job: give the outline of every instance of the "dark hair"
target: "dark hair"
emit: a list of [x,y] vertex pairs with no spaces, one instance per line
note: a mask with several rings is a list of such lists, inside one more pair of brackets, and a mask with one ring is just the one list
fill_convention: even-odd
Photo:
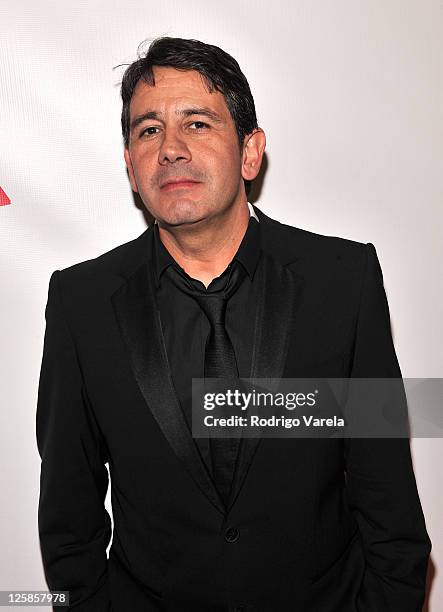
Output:
[[[130,103],[135,88],[140,79],[144,81],[149,85],[156,85],[152,69],[153,66],[165,66],[183,70],[194,70],[199,72],[204,78],[210,91],[218,90],[223,94],[227,106],[235,125],[240,147],[242,147],[245,135],[249,134],[258,126],[254,101],[248,82],[235,59],[221,48],[193,39],[187,39],[167,37],[159,37],[152,41],[146,53],[140,54],[139,48],[145,41],[139,45],[137,55],[138,59],[129,65],[124,73],[121,84],[121,95],[123,104],[121,118],[122,131],[125,146],[129,146],[130,126]],[[248,196],[250,189],[250,181],[244,181]]]

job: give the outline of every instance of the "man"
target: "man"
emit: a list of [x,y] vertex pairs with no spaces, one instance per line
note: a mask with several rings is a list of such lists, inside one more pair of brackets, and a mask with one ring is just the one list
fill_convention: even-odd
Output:
[[[390,333],[389,313],[375,246],[316,234],[276,222],[247,201],[247,191],[260,170],[266,137],[258,126],[250,88],[236,61],[220,48],[193,40],[161,37],[152,43],[147,53],[127,68],[122,82],[124,154],[131,185],[156,221],[139,237],[96,258],[53,273],[49,285],[44,346],[37,411],[37,442],[42,461],[38,528],[48,587],[70,592],[70,607],[78,612],[219,611],[413,612],[421,610],[430,545],[416,487],[408,439],[250,439],[218,441],[191,437],[191,378],[229,375],[254,378],[301,377],[401,377]],[[111,537],[111,520],[103,505],[108,485],[107,462],[110,469],[114,533],[108,560],[105,553]]]

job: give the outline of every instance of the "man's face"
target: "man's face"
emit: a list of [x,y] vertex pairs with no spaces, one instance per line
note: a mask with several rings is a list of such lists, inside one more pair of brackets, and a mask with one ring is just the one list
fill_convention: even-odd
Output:
[[131,127],[129,148],[125,148],[125,158],[133,190],[138,192],[148,210],[159,222],[174,225],[189,224],[218,215],[245,196],[242,175],[242,155],[235,126],[222,94],[217,91],[210,93],[201,75],[196,70],[180,71],[170,67],[154,67],[155,87],[139,81],[134,91],[130,106],[130,121]]

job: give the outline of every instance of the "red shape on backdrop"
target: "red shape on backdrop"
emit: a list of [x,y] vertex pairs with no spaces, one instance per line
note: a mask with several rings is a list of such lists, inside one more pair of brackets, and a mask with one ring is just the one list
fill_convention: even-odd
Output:
[[10,199],[9,198],[0,186],[0,206],[7,205],[11,203]]

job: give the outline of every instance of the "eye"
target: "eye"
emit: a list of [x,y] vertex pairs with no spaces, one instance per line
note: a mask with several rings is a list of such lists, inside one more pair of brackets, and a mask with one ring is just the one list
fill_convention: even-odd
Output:
[[150,131],[152,130],[158,130],[159,128],[155,126],[149,126],[149,127],[144,129],[140,134],[140,136],[144,136],[145,134],[149,135],[153,135],[157,132]]
[[203,128],[209,127],[209,125],[201,121],[195,121],[190,124],[191,125],[196,125],[195,130],[205,129]]

